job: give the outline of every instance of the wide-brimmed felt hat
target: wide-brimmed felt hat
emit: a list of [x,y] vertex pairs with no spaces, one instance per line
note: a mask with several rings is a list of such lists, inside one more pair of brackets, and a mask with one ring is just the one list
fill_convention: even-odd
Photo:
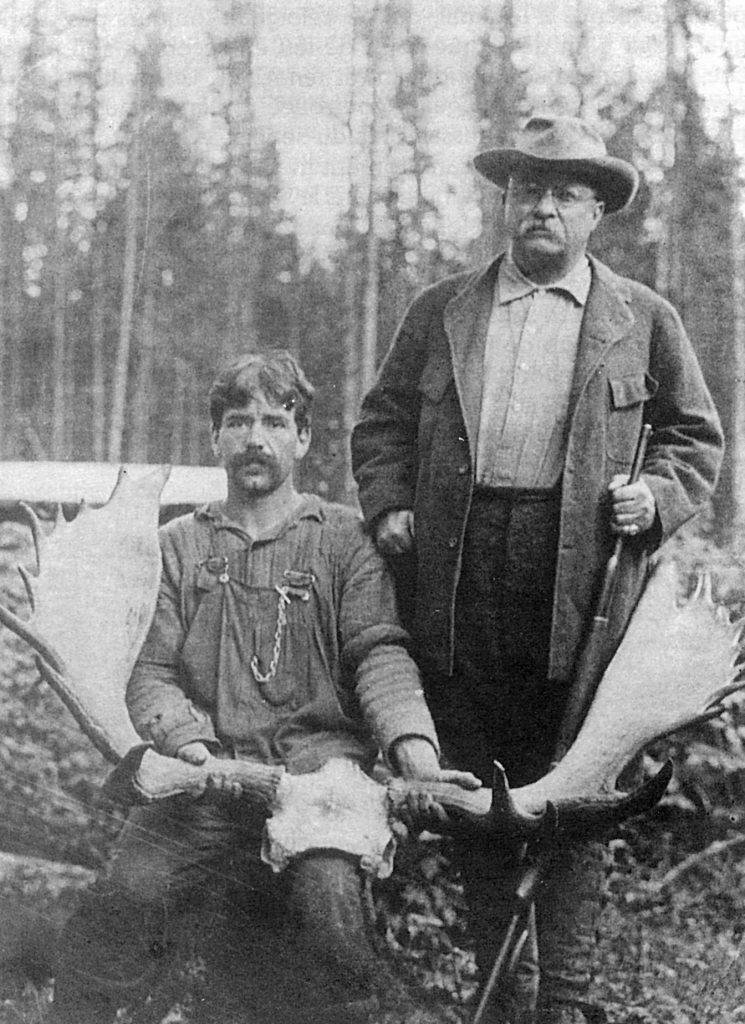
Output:
[[639,174],[632,164],[608,154],[604,141],[598,132],[582,119],[564,116],[533,116],[516,136],[513,148],[490,149],[476,155],[474,164],[479,173],[502,188],[506,188],[511,176],[519,172],[533,173],[546,170],[575,177],[593,187],[605,204],[605,213],[615,213],[627,207],[636,193],[639,183]]

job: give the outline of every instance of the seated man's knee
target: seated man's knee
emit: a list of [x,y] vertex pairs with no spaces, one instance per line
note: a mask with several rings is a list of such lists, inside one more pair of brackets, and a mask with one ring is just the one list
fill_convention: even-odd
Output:
[[319,851],[305,856],[290,868],[290,912],[298,940],[304,948],[305,953],[330,966],[357,974],[361,983],[376,973],[378,959],[373,946],[370,915],[366,907],[361,871],[355,860],[340,854]]

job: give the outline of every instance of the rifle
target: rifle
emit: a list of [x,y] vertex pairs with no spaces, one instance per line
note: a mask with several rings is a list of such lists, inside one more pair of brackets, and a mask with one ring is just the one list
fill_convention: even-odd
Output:
[[[554,764],[562,759],[576,737],[590,706],[606,666],[607,654],[607,633],[610,613],[625,535],[618,535],[606,566],[596,610],[580,655],[560,727],[554,759]],[[473,1018],[472,1024],[482,1024],[485,1012],[498,983],[504,975],[506,967],[513,970],[527,937],[531,909],[537,889],[550,862],[550,849],[544,847],[539,856],[524,869],[513,896],[514,910]],[[640,433],[627,483],[636,483],[639,478],[652,428],[650,424],[644,424]]]

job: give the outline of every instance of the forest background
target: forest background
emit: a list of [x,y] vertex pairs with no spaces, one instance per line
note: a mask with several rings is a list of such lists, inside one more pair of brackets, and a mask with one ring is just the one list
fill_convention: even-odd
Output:
[[672,299],[687,324],[727,427],[730,453],[718,496],[718,522],[731,524],[745,498],[742,471],[745,338],[742,159],[745,151],[745,13],[732,0],[529,0],[347,0],[189,0],[2,0],[3,32],[0,41],[0,458],[210,463],[204,395],[219,362],[240,350],[282,345],[297,353],[320,392],[306,485],[336,499],[355,500],[348,469],[348,433],[377,366],[409,301],[425,284],[491,255],[500,245],[499,192],[477,178],[470,161],[478,149],[507,143],[535,109],[581,115],[599,126],[612,152],[637,164],[645,180],[632,210],[606,221],[594,243],[596,254]]
[[[313,445],[300,483],[331,499],[354,503],[347,442],[361,399],[409,301],[426,284],[488,258],[501,247],[500,193],[475,175],[470,161],[477,150],[506,143],[534,110],[580,115],[598,126],[611,152],[636,164],[644,180],[631,210],[605,221],[592,241],[594,254],[670,298],[684,319],[726,427],[728,456],[711,513],[687,540],[683,554],[688,569],[714,569],[716,596],[736,615],[745,607],[742,561],[745,544],[745,12],[738,0],[187,0],[0,0],[0,461],[9,474],[14,460],[211,463],[205,395],[218,363],[241,350],[283,346],[295,352],[318,388]],[[618,917],[609,961],[621,967],[603,980],[642,1008],[627,1021],[745,1020],[741,951],[743,884],[736,853],[745,798],[745,725],[738,709],[720,721],[698,728],[647,756],[650,769],[673,749],[679,769],[666,806],[646,832],[622,833],[613,840]],[[99,866],[117,822],[94,808],[105,766],[37,676],[27,652],[3,631],[0,641],[0,851]],[[404,893],[387,894],[386,932],[428,985],[463,999],[472,988],[456,895],[433,852],[404,873]],[[4,894],[27,901],[38,922],[59,917],[47,881],[15,869],[0,880],[0,921],[23,921],[23,914],[2,914]],[[1,597],[19,609],[25,597],[7,570],[30,557],[27,531],[10,520],[0,524]],[[666,902],[677,870],[708,850],[729,859],[729,871],[697,879],[681,903]],[[638,882],[652,863],[658,868],[656,896],[629,922],[622,907],[640,908]],[[15,928],[0,926],[0,974],[19,950]],[[704,922],[690,904],[708,906]],[[13,1003],[8,1020],[28,1010]]]

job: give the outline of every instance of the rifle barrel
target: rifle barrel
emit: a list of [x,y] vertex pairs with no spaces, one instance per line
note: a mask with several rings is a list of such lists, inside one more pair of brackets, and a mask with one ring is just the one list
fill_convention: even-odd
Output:
[[[620,559],[626,535],[618,535],[612,553],[607,563],[596,611],[593,617],[588,635],[579,658],[561,726],[554,761],[561,760],[578,733],[599,683],[601,674],[605,667],[607,640],[607,629]],[[645,423],[640,433],[629,476],[629,483],[638,482],[652,429],[651,425]]]

